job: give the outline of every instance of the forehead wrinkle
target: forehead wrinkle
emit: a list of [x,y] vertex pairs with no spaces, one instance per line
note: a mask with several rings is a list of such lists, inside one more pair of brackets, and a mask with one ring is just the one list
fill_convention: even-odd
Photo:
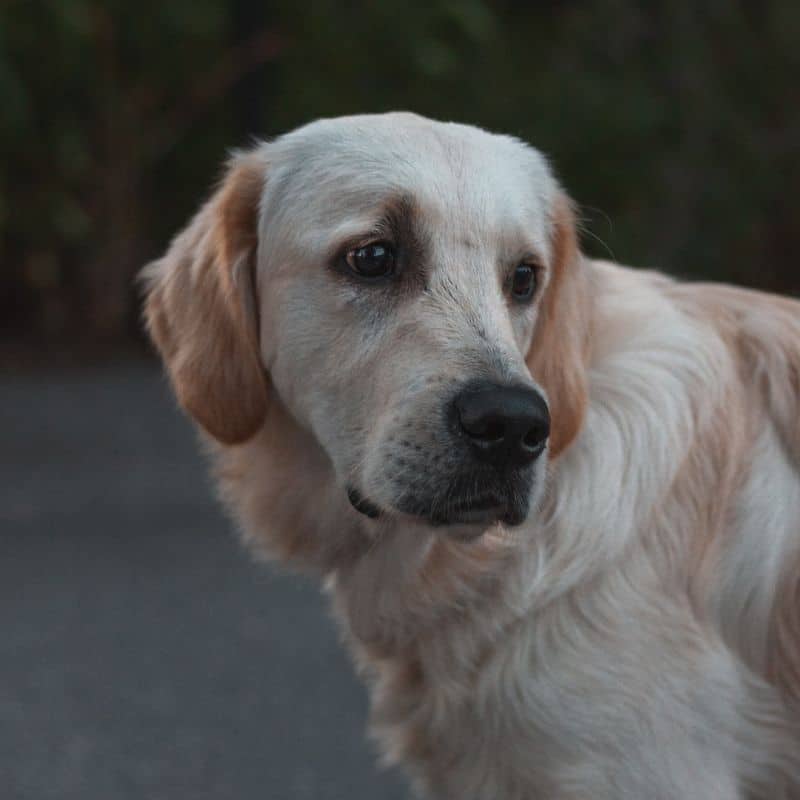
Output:
[[[265,211],[262,223],[263,238],[272,252],[277,249],[300,250],[318,257],[351,239],[371,235],[385,235],[404,212],[408,216],[415,203],[406,190],[386,184],[372,191],[346,186],[342,188],[338,185],[323,198],[317,196],[305,202],[295,194],[294,202],[282,205],[273,197],[273,201]],[[329,187],[323,184],[320,188],[323,195]]]
[[405,191],[388,192],[381,199],[377,199],[372,203],[367,203],[362,195],[354,199],[354,209],[344,204],[331,213],[340,217],[327,232],[331,238],[340,241],[356,237],[373,235],[384,236],[396,235],[408,230],[412,225],[415,215],[415,202]]

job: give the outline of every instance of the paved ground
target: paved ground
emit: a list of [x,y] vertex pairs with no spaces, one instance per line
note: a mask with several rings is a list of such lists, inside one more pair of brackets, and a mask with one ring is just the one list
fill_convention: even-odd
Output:
[[215,505],[188,424],[175,411],[163,381],[153,367],[143,365],[0,381],[0,796],[5,800],[234,800],[297,798],[321,800],[389,800],[408,796],[398,775],[378,772],[364,735],[366,696],[354,677],[315,585],[250,563]]

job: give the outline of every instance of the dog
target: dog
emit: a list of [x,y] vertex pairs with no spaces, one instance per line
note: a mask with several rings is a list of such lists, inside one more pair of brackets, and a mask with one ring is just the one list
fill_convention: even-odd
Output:
[[464,800],[798,800],[800,796],[800,302],[722,285],[677,282],[661,274],[590,259],[580,252],[573,206],[541,153],[515,138],[404,113],[323,119],[231,157],[219,187],[161,258],[144,269],[146,323],[180,402],[208,439],[223,500],[256,552],[320,574],[371,698],[371,728],[387,761],[404,765],[423,796]]

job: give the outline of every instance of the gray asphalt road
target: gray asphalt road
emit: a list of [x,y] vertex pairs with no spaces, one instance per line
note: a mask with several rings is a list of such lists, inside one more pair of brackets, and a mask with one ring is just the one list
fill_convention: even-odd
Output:
[[214,502],[189,424],[175,411],[164,382],[153,366],[136,366],[0,380],[0,797],[11,800],[138,800],[288,798],[330,800],[408,797],[400,776],[377,771],[373,752],[364,739],[366,696],[354,676],[314,583],[251,563]]

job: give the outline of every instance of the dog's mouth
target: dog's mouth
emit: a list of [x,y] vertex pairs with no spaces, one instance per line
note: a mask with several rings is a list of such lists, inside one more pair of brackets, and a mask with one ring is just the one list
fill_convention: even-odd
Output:
[[[528,501],[526,495],[510,492],[506,495],[498,492],[490,492],[472,496],[447,496],[440,501],[421,503],[410,502],[403,508],[398,510],[405,514],[423,520],[433,527],[439,528],[461,525],[482,525],[487,528],[499,522],[512,527],[521,524],[528,515]],[[376,519],[389,512],[383,510],[351,485],[347,490],[348,499],[355,510],[371,519]]]
[[484,524],[489,525],[499,522],[506,525],[515,526],[524,521],[528,511],[527,502],[514,502],[515,498],[511,496],[506,496],[490,493],[475,497],[455,498],[434,507],[428,517],[431,524],[436,527],[460,524]]
[[350,502],[354,509],[368,518],[375,519],[381,516],[381,509],[362,495],[355,487],[349,486],[347,489],[347,495]]

